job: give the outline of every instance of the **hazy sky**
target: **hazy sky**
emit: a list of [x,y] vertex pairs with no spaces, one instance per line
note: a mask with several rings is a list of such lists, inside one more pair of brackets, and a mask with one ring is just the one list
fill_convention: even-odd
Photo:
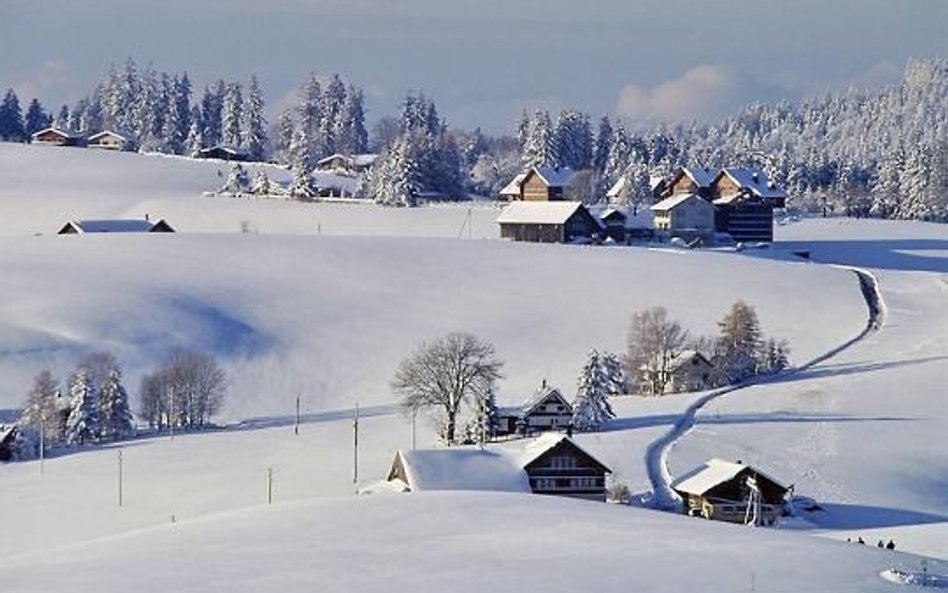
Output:
[[370,122],[382,114],[394,114],[405,91],[421,89],[432,97],[451,125],[497,132],[512,129],[523,108],[573,106],[597,115],[608,112],[634,119],[658,117],[688,120],[721,115],[748,101],[796,97],[824,90],[891,83],[897,79],[907,57],[948,57],[948,0],[470,0],[80,0],[3,0],[0,15],[0,88],[15,87],[23,103],[36,94],[50,108],[86,95],[112,62],[122,63],[127,55],[167,72],[187,71],[198,88],[217,76],[239,80],[257,72],[273,107],[312,73],[339,73],[366,91]]

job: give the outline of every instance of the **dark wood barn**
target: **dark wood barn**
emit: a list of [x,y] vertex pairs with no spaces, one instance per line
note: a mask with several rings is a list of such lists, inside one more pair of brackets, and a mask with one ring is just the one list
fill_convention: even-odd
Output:
[[[738,523],[746,523],[749,517],[756,514],[756,523],[769,525],[782,515],[785,499],[789,489],[754,467],[740,463],[734,463],[712,458],[702,466],[676,480],[671,487],[683,498],[685,513],[691,516],[699,516],[709,519]],[[760,494],[755,505],[751,493],[755,486]]]
[[[533,447],[529,448],[524,465],[532,492],[538,494],[562,496],[598,501],[606,501],[606,475],[611,473],[610,469],[575,443],[572,439],[564,435],[549,434],[539,438]],[[530,450],[536,451],[531,455]]]
[[600,238],[604,228],[599,223],[580,202],[539,202],[517,201],[508,205],[497,219],[501,233],[501,237],[518,241],[546,243],[562,243],[580,240],[591,240]]

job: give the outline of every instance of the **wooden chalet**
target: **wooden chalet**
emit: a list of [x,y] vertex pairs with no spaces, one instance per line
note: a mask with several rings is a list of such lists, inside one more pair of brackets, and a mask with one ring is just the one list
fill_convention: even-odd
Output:
[[716,171],[700,167],[679,167],[661,190],[661,196],[665,198],[671,196],[693,194],[710,201],[712,196],[711,189]]
[[743,524],[750,523],[766,525],[773,524],[783,513],[785,499],[790,489],[752,466],[712,458],[702,466],[677,479],[672,485],[673,490],[683,498],[683,511],[690,516],[699,516],[710,519]]
[[746,168],[723,168],[715,177],[711,184],[711,198],[716,208],[716,231],[729,233],[736,242],[773,242],[773,209],[786,207],[787,192],[770,181],[762,171]]
[[712,203],[695,194],[674,194],[651,206],[650,210],[654,213],[654,226],[657,231],[661,231],[671,236],[684,236],[688,239],[713,234],[715,227],[715,208]]
[[[501,194],[506,196],[511,201],[566,201],[570,199],[569,191],[571,184],[575,177],[575,172],[569,167],[534,166],[528,171],[519,175],[506,187],[502,190]],[[520,190],[515,192],[517,184]]]
[[105,219],[71,220],[64,224],[57,233],[61,235],[95,233],[132,233],[136,232],[147,233],[171,233],[176,231],[163,219],[152,221],[145,219]]
[[548,243],[563,243],[579,241],[589,241],[600,238],[604,228],[581,202],[555,202],[517,201],[509,204],[497,219],[500,229],[501,237],[517,241]]
[[348,155],[337,153],[316,161],[315,170],[349,176],[354,176],[367,171],[372,167],[378,158],[379,154],[362,154]]
[[30,139],[32,143],[37,144],[55,146],[79,146],[82,142],[82,136],[76,133],[64,130],[54,127],[49,127],[33,133]]
[[122,133],[110,130],[104,130],[92,135],[87,139],[86,146],[90,148],[97,148],[109,150],[122,151],[133,150],[136,146],[133,138],[130,134]]
[[497,434],[502,435],[518,432],[522,434],[529,434],[544,431],[568,429],[572,423],[573,410],[570,403],[557,388],[549,387],[544,380],[540,388],[521,406],[504,408],[499,411]]
[[520,173],[503,188],[499,191],[499,198],[511,202],[523,199],[521,189],[523,181],[527,175],[527,173]]
[[473,446],[462,446],[443,449],[397,451],[384,483],[372,486],[362,491],[373,492],[381,490],[409,492],[455,490],[474,491],[507,491],[571,497],[604,502],[606,497],[605,478],[612,470],[565,435],[550,433],[528,441],[516,441],[494,445],[484,449]]
[[198,158],[207,159],[214,159],[228,161],[236,161],[241,162],[250,160],[250,154],[245,150],[225,145],[218,145],[202,149],[198,153]]

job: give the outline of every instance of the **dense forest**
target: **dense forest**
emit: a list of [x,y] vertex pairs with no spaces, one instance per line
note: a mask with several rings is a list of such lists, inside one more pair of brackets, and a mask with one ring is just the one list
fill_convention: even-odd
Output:
[[196,94],[186,73],[172,74],[141,68],[131,58],[121,67],[112,67],[88,96],[51,113],[34,97],[24,112],[14,91],[8,90],[0,106],[0,140],[27,141],[34,132],[50,125],[88,135],[107,128],[135,137],[138,150],[190,155],[220,143],[243,151],[249,159],[274,161],[292,167],[300,180],[307,178],[317,160],[334,153],[355,154],[371,151],[382,155],[363,185],[365,197],[387,205],[413,205],[427,199],[464,199],[473,194],[492,197],[522,169],[539,163],[578,170],[579,195],[587,202],[604,201],[606,189],[622,177],[627,182],[629,200],[644,203],[651,201],[650,182],[681,166],[756,166],[791,193],[790,207],[804,210],[826,207],[849,215],[948,221],[948,61],[936,59],[908,61],[901,83],[884,89],[855,90],[813,98],[798,103],[752,104],[730,117],[712,124],[656,124],[635,126],[605,115],[597,119],[579,110],[525,112],[516,130],[499,138],[449,127],[431,99],[420,92],[406,95],[398,115],[381,117],[367,132],[362,90],[338,76],[310,78],[299,87],[297,104],[281,112],[268,125],[262,92],[255,76],[245,83],[217,80]]

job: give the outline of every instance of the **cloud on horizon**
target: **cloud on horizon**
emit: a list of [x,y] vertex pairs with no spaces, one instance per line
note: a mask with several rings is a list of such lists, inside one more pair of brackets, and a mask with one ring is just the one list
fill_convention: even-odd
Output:
[[705,121],[730,114],[752,101],[768,100],[786,97],[789,93],[737,70],[721,64],[704,64],[690,69],[678,78],[663,82],[652,88],[646,88],[633,84],[627,84],[620,91],[616,109],[618,115],[638,121],[676,121],[680,122]]

